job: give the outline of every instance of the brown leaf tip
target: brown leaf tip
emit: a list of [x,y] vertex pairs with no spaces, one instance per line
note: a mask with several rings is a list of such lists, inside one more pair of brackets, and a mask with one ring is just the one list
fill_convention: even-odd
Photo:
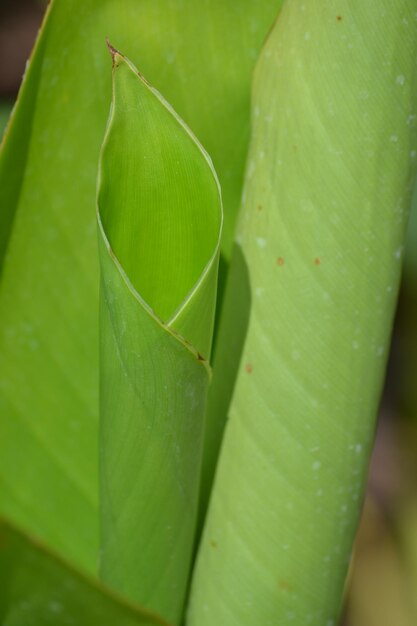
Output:
[[112,58],[113,64],[114,66],[115,60],[115,56],[120,54],[116,48],[111,44],[107,36],[106,38],[106,42],[107,46]]
[[284,580],[280,580],[278,583],[279,588],[284,591],[290,593],[291,593],[292,589],[292,587],[288,581]]

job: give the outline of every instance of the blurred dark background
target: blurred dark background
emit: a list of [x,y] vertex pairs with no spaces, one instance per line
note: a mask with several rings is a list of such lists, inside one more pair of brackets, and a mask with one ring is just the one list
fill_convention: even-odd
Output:
[[14,99],[18,90],[25,67],[26,61],[29,55],[47,3],[40,0],[0,0],[0,96],[3,100]]
[[[346,590],[343,626],[415,626],[417,622],[417,383],[417,198],[412,213],[405,267],[384,394],[381,406],[374,452],[371,462],[367,493]],[[0,0],[0,133],[1,137],[19,88],[28,58],[48,2],[41,0]]]

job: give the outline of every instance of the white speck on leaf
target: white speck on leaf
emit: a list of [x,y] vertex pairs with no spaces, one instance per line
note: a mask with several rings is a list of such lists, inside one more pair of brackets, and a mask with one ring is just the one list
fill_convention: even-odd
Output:
[[61,604],[62,603],[60,603],[56,601],[51,601],[48,605],[49,610],[55,613],[61,613],[63,608]]
[[255,171],[256,166],[254,161],[252,159],[249,163],[248,168],[248,172],[247,174],[248,178],[251,178],[253,175]]

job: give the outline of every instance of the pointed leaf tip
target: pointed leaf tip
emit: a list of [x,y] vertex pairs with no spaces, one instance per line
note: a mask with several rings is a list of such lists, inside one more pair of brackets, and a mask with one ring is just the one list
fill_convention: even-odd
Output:
[[114,67],[116,63],[116,56],[122,57],[120,56],[122,56],[118,50],[111,44],[108,37],[106,37],[106,43],[110,54],[112,58],[113,66]]

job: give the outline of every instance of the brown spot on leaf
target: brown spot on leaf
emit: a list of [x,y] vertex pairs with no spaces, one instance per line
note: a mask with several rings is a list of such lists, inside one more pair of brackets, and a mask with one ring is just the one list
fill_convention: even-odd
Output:
[[283,257],[278,257],[276,261],[277,265],[282,266],[284,265],[285,261]]
[[213,548],[217,548],[218,545],[216,541],[215,540],[211,540],[210,543],[211,547]]
[[252,374],[253,370],[253,366],[249,363],[247,363],[245,367],[245,369],[248,374]]
[[321,261],[319,257],[315,258],[314,261],[315,265],[317,265],[317,266],[321,264]]
[[336,20],[340,22],[341,20],[342,22],[343,17],[341,15],[337,15],[339,16],[336,16]]
[[280,580],[278,583],[278,587],[284,591],[288,592],[289,594],[292,590],[292,587],[288,581],[284,580]]

